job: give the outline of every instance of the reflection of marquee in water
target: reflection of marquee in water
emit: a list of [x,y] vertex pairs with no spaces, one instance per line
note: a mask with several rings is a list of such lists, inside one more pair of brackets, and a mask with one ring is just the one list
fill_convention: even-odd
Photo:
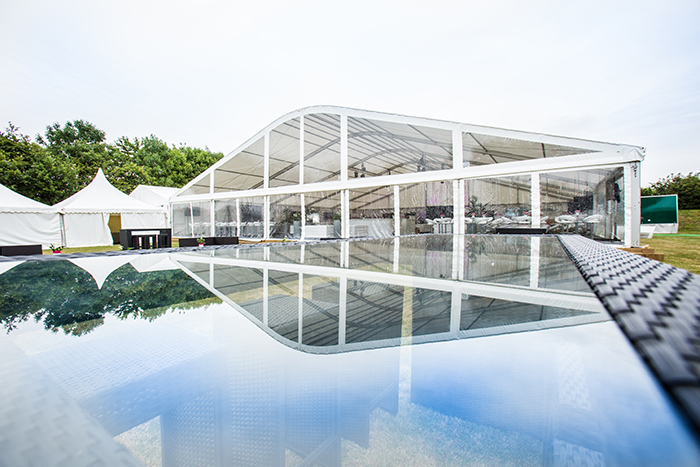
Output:
[[[325,265],[318,265],[312,255],[316,245],[252,250],[221,250],[209,253],[175,254],[171,258],[204,287],[240,311],[272,336],[291,347],[314,353],[327,353],[399,345],[402,337],[411,337],[413,343],[436,341],[533,330],[596,322],[608,319],[598,299],[578,283],[578,274],[568,260],[552,253],[559,251],[556,238],[512,237],[516,249],[526,246],[524,254],[498,267],[491,261],[503,258],[465,258],[464,237],[438,236],[432,238],[432,250],[420,237],[330,244],[324,247]],[[493,242],[487,237],[478,236],[466,241],[469,248],[483,242]],[[484,263],[492,271],[485,273],[477,267]],[[464,280],[468,268],[476,280]],[[485,278],[508,283],[479,282]],[[548,284],[541,286],[543,274],[549,278]],[[401,251],[411,262],[402,262]],[[338,266],[329,264],[335,255]],[[363,261],[363,256],[371,256],[371,261]],[[328,255],[330,247],[337,253]],[[549,248],[539,248],[544,242]],[[286,256],[274,258],[276,253]]]
[[[625,458],[631,445],[641,460],[661,461],[670,452],[682,459],[690,451],[681,443],[662,449],[648,442],[647,423],[621,428],[626,400],[652,411],[658,403],[654,384],[642,366],[632,372],[626,365],[637,358],[611,322],[582,326],[566,326],[607,320],[597,300],[583,287],[569,260],[561,255],[556,238],[513,237],[509,239],[433,237],[293,246],[244,248],[163,255],[155,254],[131,263],[141,271],[180,267],[226,302],[201,315],[194,312],[168,315],[170,321],[134,321],[110,331],[109,323],[89,338],[43,352],[22,354],[21,340],[0,339],[3,356],[0,372],[23,385],[0,384],[0,395],[7,403],[0,419],[34,434],[20,437],[15,449],[50,453],[48,439],[58,438],[66,451],[94,453],[107,464],[130,463],[130,457],[109,438],[159,417],[162,465],[285,465],[291,455],[302,465],[340,465],[344,439],[366,449],[370,444],[370,421],[378,409],[399,417],[404,403],[482,426],[492,436],[493,429],[539,440],[543,463],[565,464],[569,458],[585,458],[591,466]],[[414,341],[451,340],[430,345],[404,346],[408,335]],[[363,334],[362,322],[379,327],[380,334]],[[460,339],[507,332],[511,334],[485,339]],[[32,414],[32,426],[12,418]],[[612,397],[608,388],[612,387],[624,397]],[[374,347],[366,352],[342,352]],[[551,328],[546,332],[518,332]]]

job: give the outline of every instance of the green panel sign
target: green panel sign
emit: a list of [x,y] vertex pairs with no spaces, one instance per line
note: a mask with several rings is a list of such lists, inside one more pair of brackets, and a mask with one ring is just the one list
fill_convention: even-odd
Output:
[[674,224],[678,223],[677,199],[677,195],[660,195],[658,196],[645,196],[641,197],[641,208],[642,224]]

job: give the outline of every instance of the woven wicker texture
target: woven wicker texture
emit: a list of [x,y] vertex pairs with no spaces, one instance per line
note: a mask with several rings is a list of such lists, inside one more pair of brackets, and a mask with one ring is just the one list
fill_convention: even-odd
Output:
[[559,236],[561,243],[586,280],[637,350],[670,393],[684,409],[696,428],[700,429],[700,333],[700,277],[687,271],[578,236]]

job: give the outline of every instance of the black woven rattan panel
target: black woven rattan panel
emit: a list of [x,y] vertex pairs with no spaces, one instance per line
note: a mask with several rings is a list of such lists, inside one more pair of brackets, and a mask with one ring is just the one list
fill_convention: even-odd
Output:
[[700,276],[675,267],[578,236],[559,236],[561,243],[588,283],[658,378],[686,411],[696,428],[700,430]]

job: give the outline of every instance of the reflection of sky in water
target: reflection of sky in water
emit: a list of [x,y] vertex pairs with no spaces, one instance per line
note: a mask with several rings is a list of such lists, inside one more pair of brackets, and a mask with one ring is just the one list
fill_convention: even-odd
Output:
[[[524,302],[486,296],[501,289],[484,287],[482,296],[462,293],[461,280],[452,280],[452,239],[432,245],[423,260],[412,258],[411,267],[437,282],[420,283],[423,287],[358,280],[346,269],[313,255],[313,246],[306,246],[303,260],[311,259],[311,273],[269,269],[275,255],[260,248],[218,253],[213,260],[255,261],[257,269],[212,262],[212,255],[170,255],[170,268],[179,263],[188,275],[225,301],[186,308],[170,305],[168,311],[139,318],[106,314],[101,325],[80,336],[45,331],[44,323],[28,319],[0,338],[0,349],[6,357],[0,364],[0,397],[9,402],[0,413],[9,429],[3,430],[1,459],[7,462],[15,451],[46,455],[58,449],[51,439],[62,439],[62,451],[80,455],[91,448],[98,459],[115,459],[112,435],[144,462],[168,465],[340,465],[559,465],[581,461],[582,465],[695,465],[700,457],[693,437],[617,327],[599,311],[574,310],[536,304],[537,294],[526,295],[527,285],[515,289]],[[406,267],[409,261],[395,261],[392,241],[380,248],[356,249],[362,263],[370,256],[383,257],[388,267],[362,273],[406,276],[405,270],[393,273],[394,266]],[[302,352],[292,347],[313,338],[330,354]],[[446,257],[448,278],[442,279],[426,266]],[[520,266],[514,268],[487,271],[488,277],[516,277]],[[540,270],[566,270],[554,252],[552,264],[540,262]],[[302,249],[283,251],[291,263],[300,266]],[[338,253],[338,263],[346,264],[340,244],[318,246]],[[108,276],[100,291],[121,290],[112,283],[120,275]],[[448,282],[457,288],[441,290],[426,287]],[[416,239],[412,247],[425,252],[425,239]],[[383,314],[369,305],[383,299]],[[358,341],[366,347],[341,347]],[[521,275],[532,277],[528,264]],[[141,279],[156,272],[140,272]]]

